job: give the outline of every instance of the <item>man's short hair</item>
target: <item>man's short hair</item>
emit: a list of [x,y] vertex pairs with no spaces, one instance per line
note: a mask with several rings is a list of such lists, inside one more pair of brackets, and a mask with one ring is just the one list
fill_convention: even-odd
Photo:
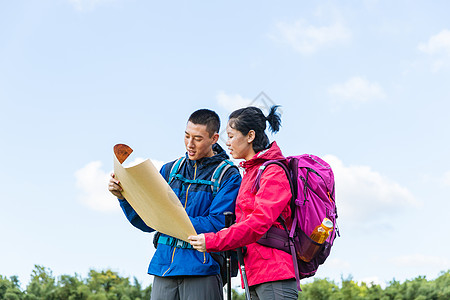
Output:
[[210,137],[214,135],[214,133],[218,133],[220,128],[220,119],[218,115],[214,111],[207,109],[199,109],[191,114],[188,120],[194,124],[206,125],[206,129],[209,134]]

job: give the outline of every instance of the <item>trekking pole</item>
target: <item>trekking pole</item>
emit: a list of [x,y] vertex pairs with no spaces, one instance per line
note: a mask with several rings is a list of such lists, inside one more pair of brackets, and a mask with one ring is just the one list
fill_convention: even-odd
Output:
[[[227,287],[226,291],[227,295],[227,300],[231,300],[231,251],[229,250],[225,251],[226,265],[226,271]],[[227,228],[231,226],[233,222],[233,213],[228,211],[224,212],[225,218],[225,227]]]
[[244,286],[245,290],[246,300],[251,300],[248,283],[245,268],[244,263],[243,252],[243,248],[237,248],[236,251],[237,251],[237,255],[241,270],[241,274],[244,282]]

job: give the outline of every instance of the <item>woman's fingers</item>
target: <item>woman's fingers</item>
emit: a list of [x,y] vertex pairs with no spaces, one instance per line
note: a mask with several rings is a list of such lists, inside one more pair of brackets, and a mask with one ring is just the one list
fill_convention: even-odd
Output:
[[202,234],[195,236],[189,236],[188,239],[193,247],[195,249],[201,252],[206,252],[205,242],[204,235]]

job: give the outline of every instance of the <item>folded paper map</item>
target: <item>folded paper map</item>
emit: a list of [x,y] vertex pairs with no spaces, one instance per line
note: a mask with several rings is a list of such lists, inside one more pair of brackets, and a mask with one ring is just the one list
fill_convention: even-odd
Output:
[[148,226],[158,231],[171,236],[188,242],[187,237],[191,235],[196,235],[196,232],[183,206],[178,198],[162,176],[149,159],[130,167],[124,167],[122,164],[133,150],[129,146],[122,144],[118,144],[114,146],[114,170],[115,178],[119,180],[120,184],[123,189],[122,193],[125,198],[145,223]]

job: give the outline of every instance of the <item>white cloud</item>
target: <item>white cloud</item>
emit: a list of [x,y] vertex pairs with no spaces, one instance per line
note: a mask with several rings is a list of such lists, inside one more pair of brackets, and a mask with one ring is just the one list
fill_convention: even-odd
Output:
[[106,172],[101,169],[101,161],[95,161],[89,163],[75,173],[77,187],[79,188],[81,192],[79,196],[79,200],[93,210],[102,211],[115,211],[119,209],[117,201],[113,195],[108,191],[107,187],[111,172]]
[[337,22],[328,26],[314,26],[308,23],[304,20],[299,20],[291,24],[284,22],[278,22],[276,25],[276,33],[269,35],[274,41],[285,43],[289,45],[302,54],[310,54],[315,52],[320,48],[329,46],[341,42],[349,40],[351,37],[351,31],[341,23]]
[[116,1],[117,0],[69,0],[69,1],[73,6],[76,10],[81,11],[90,11],[97,7],[97,6],[102,4],[109,3]]
[[249,106],[252,102],[254,100],[247,98],[245,98],[238,94],[230,95],[225,94],[225,92],[221,91],[217,94],[216,98],[218,104],[228,111],[231,112],[237,109]]
[[[112,212],[120,210],[120,208],[116,199],[108,190],[108,184],[112,171],[108,172],[102,169],[102,163],[99,161],[90,162],[90,163],[75,172],[76,184],[80,191],[80,193],[78,197],[79,201],[91,209],[96,211],[107,212]],[[138,164],[145,159],[137,158],[135,160],[125,165],[127,167]],[[158,170],[162,167],[163,162],[155,160],[152,160],[152,162]]]
[[397,266],[402,267],[412,267],[416,268],[427,267],[437,267],[441,269],[445,269],[450,267],[450,261],[447,257],[433,256],[426,255],[420,254],[413,254],[411,255],[405,255],[396,257],[391,259],[391,262]]
[[391,216],[399,213],[411,207],[417,207],[419,203],[408,189],[391,180],[377,172],[373,171],[369,166],[347,166],[340,160],[336,157],[331,155],[327,155],[323,158],[329,163],[333,170],[335,176],[336,188],[336,200],[339,218],[349,223],[370,225],[381,222],[391,222]]
[[357,102],[366,102],[372,100],[378,99],[382,99],[386,97],[384,92],[382,88],[378,83],[374,82],[370,82],[364,78],[358,77],[352,77],[344,83],[332,85],[328,90],[328,93],[332,96],[336,97],[343,100],[347,100]]
[[427,43],[423,43],[419,44],[418,49],[423,52],[429,54],[433,55],[436,54],[443,54],[450,55],[450,30],[444,29],[439,33],[431,37],[430,38]]
[[445,29],[437,34],[429,38],[428,42],[419,44],[418,49],[423,52],[430,55],[434,58],[432,65],[432,70],[436,72],[443,68],[446,65],[450,64],[450,30]]
[[442,180],[444,184],[444,185],[449,186],[450,186],[450,171],[446,171],[448,172],[445,172],[442,178]]

